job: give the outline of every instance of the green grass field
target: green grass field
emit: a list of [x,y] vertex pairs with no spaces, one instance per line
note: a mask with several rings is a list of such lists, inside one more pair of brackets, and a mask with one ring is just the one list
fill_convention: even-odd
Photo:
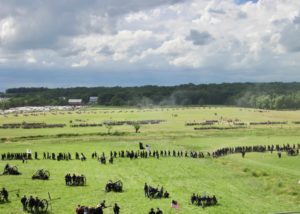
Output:
[[[132,214],[140,214],[147,213],[152,208],[160,207],[166,213],[181,213],[185,214],[204,213],[278,213],[286,211],[300,211],[300,156],[291,157],[284,153],[281,159],[277,158],[277,153],[247,153],[244,159],[239,153],[215,159],[208,157],[201,159],[197,159],[181,157],[168,157],[141,159],[116,158],[113,165],[102,165],[97,161],[91,158],[91,154],[95,151],[99,154],[103,152],[108,156],[110,151],[131,150],[138,150],[138,142],[151,145],[152,150],[174,150],[211,152],[219,148],[230,146],[285,144],[300,144],[300,126],[291,122],[300,120],[300,111],[262,111],[254,109],[246,109],[225,107],[155,108],[148,109],[114,108],[98,108],[94,107],[75,112],[54,112],[37,116],[20,114],[16,116],[12,114],[0,117],[0,124],[30,122],[63,123],[68,125],[64,128],[30,129],[0,129],[0,153],[9,152],[24,152],[28,149],[38,152],[40,160],[33,160],[23,164],[21,161],[0,161],[1,171],[7,163],[18,166],[21,176],[0,176],[0,187],[5,187],[9,190],[20,189],[20,195],[32,195],[48,199],[48,191],[53,198],[60,198],[52,202],[52,209],[48,209],[51,213],[60,214],[75,213],[76,205],[96,206],[101,200],[106,200],[107,205],[118,203],[121,208],[121,213]],[[192,126],[185,126],[186,122],[197,121],[201,122],[205,120],[217,120],[222,121],[216,126],[223,127],[232,127],[228,120],[238,120],[242,122],[285,121],[289,123],[282,125],[267,125],[251,126],[241,129],[215,130],[201,130],[195,131]],[[97,127],[75,128],[70,127],[70,120],[74,123],[79,120],[89,123],[101,123],[107,120],[153,120],[159,119],[167,121],[160,124],[150,125],[141,125],[140,133],[135,133],[134,128],[128,125],[114,126],[108,135],[107,126]],[[66,161],[42,160],[42,152],[71,152],[74,159],[74,152],[82,152],[89,158],[84,163],[78,160]],[[192,193],[204,193],[217,196],[219,204],[215,206],[203,208],[190,204],[190,197]],[[162,185],[171,195],[171,199],[148,199],[144,197],[143,186],[145,182],[154,186]],[[13,191],[10,195],[10,203],[0,204],[0,213],[7,214],[23,213],[20,200]],[[65,186],[64,177],[67,172],[83,174],[87,177],[87,186],[81,187],[71,187]],[[107,180],[123,180],[125,192],[121,193],[104,193],[104,187]],[[51,174],[49,181],[30,180],[33,173],[40,168],[48,169]],[[172,199],[179,201],[180,209],[176,210],[169,207]],[[104,213],[113,213],[112,208],[106,208]]]

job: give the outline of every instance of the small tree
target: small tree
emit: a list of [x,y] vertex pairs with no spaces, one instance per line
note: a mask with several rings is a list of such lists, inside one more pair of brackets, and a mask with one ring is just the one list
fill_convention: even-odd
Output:
[[110,132],[113,127],[112,125],[108,124],[105,125],[105,126],[107,129],[108,134],[110,134]]
[[136,133],[138,133],[141,127],[139,123],[137,122],[133,124],[133,126],[135,130]]

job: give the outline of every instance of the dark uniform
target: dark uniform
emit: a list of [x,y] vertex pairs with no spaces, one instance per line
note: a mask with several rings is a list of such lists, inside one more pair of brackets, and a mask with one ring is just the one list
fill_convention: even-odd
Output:
[[156,213],[157,214],[163,214],[162,209],[161,211],[158,207]]
[[114,214],[119,214],[120,212],[120,208],[116,202],[113,208]]
[[22,207],[23,205],[23,210],[26,210],[26,203],[27,199],[25,195],[21,198]]
[[103,207],[102,206],[98,206],[95,211],[95,214],[103,214]]
[[155,212],[153,208],[152,207],[149,213],[150,214],[155,214]]
[[8,192],[4,187],[1,192],[5,201],[8,202]]

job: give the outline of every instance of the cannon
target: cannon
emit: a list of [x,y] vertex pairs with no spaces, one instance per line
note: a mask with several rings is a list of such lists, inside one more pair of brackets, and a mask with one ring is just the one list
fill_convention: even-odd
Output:
[[36,173],[32,176],[32,180],[33,179],[48,180],[50,177],[50,172],[48,170],[40,169],[35,172]]
[[118,180],[120,181],[113,182],[110,180],[109,180],[105,187],[105,191],[108,192],[112,192],[110,191],[117,192],[122,192],[123,190],[123,185],[122,181]]
[[153,199],[169,198],[170,196],[170,195],[166,190],[165,192],[163,187],[162,187],[159,189],[158,187],[156,188],[149,185],[148,187],[147,185],[147,189],[144,188],[145,193],[148,198]]
[[8,164],[7,163],[4,169],[3,175],[19,175],[21,174],[18,170],[17,166],[11,166]]

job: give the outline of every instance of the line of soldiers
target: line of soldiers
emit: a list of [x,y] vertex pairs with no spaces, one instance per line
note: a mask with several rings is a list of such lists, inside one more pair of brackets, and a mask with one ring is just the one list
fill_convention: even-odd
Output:
[[63,153],[61,152],[57,154],[59,155],[54,154],[56,153],[43,152],[43,159],[46,160],[44,159],[51,160],[59,160],[57,161],[64,160],[72,160],[72,158],[71,153]]
[[202,197],[197,194],[196,196],[195,193],[193,193],[190,200],[191,200],[191,204],[195,204],[197,206],[202,206],[204,208],[206,206],[210,206],[215,205],[217,204],[217,200],[214,194],[212,197],[206,196],[205,193]]
[[73,185],[76,186],[81,186],[85,185],[86,181],[86,179],[84,175],[77,175],[73,174],[72,177],[70,173],[69,173],[65,175],[65,184],[69,186]]
[[[149,158],[151,157],[159,159],[161,157],[179,157],[204,158],[205,156],[203,152],[199,151],[187,151],[165,150],[154,150],[156,151],[146,150],[142,149],[137,151],[129,150],[114,151],[110,151],[110,155],[109,162],[113,164],[113,159],[118,157],[121,158],[128,158],[132,159],[143,158]],[[278,145],[265,145],[245,146],[227,147],[221,148],[216,150],[211,153],[207,152],[207,156],[210,157],[211,156],[215,158],[227,155],[236,153],[240,153],[245,157],[245,153],[252,152],[265,152],[269,151],[272,153],[273,151],[282,152],[287,152],[287,154],[293,156],[299,154],[300,144],[295,144],[291,145],[287,144],[282,146]],[[11,153],[1,153],[1,160],[32,160],[32,153]],[[55,153],[43,152],[43,159],[60,160],[72,160],[72,156],[71,153],[63,153],[61,152],[56,155]],[[98,159],[102,164],[106,164],[106,158],[104,152],[99,158],[97,152],[92,152],[92,159]],[[82,153],[75,152],[75,159],[84,161],[88,158]],[[33,158],[38,160],[38,154],[36,151]]]
[[126,150],[122,150],[118,152],[114,151],[111,151],[111,157],[115,158],[119,157],[120,158],[130,158],[132,161],[132,159],[143,158],[149,158],[151,157],[159,159],[161,157],[184,157],[199,158],[203,158],[205,157],[203,152],[191,151],[180,151],[172,150],[174,151],[166,150],[144,151],[145,150],[140,151],[136,151],[130,150],[132,151]]
[[1,160],[21,160],[25,159],[30,160],[32,159],[32,154],[30,153],[13,153],[7,152],[9,153],[2,153],[1,156]]
[[21,201],[23,208],[24,211],[27,211],[39,213],[40,211],[44,209],[44,205],[41,200],[37,197],[34,198],[32,195],[28,198],[24,195],[21,199],[20,201]]
[[[110,207],[105,205],[105,200],[102,201],[102,202],[95,207],[90,207],[78,205],[78,207],[76,209],[76,214],[101,214],[105,213],[103,211],[104,209]],[[114,214],[120,214],[120,209],[121,209],[117,203],[115,203],[113,207],[113,210]]]
[[[102,164],[106,164],[106,157],[104,151],[101,156],[98,157],[98,161]],[[114,158],[115,157],[116,157],[116,153],[115,156],[113,155],[112,151],[110,154],[109,163],[112,164],[113,164],[113,162]],[[97,158],[97,154],[95,151],[93,154],[92,152],[92,156],[93,160],[95,158]]]
[[[212,155],[215,158],[228,155],[231,154],[237,153],[241,153],[244,158],[246,152],[265,152],[269,151],[269,152],[273,153],[273,151],[278,151],[276,152],[280,153],[283,151],[287,152],[290,155],[297,155],[299,154],[300,144],[293,144],[292,146],[288,144],[283,144],[283,146],[277,145],[276,146],[272,145],[267,145],[269,146],[264,145],[246,146],[227,147],[219,149],[213,152]],[[281,154],[277,156],[280,156],[281,158]]]
[[[71,153],[70,152],[66,153],[60,152],[56,155],[55,153],[43,152],[43,159],[56,160],[60,161],[63,160],[73,160],[72,157]],[[78,160],[85,161],[87,159],[85,155],[82,153],[80,153],[76,152],[75,155],[75,159]]]

